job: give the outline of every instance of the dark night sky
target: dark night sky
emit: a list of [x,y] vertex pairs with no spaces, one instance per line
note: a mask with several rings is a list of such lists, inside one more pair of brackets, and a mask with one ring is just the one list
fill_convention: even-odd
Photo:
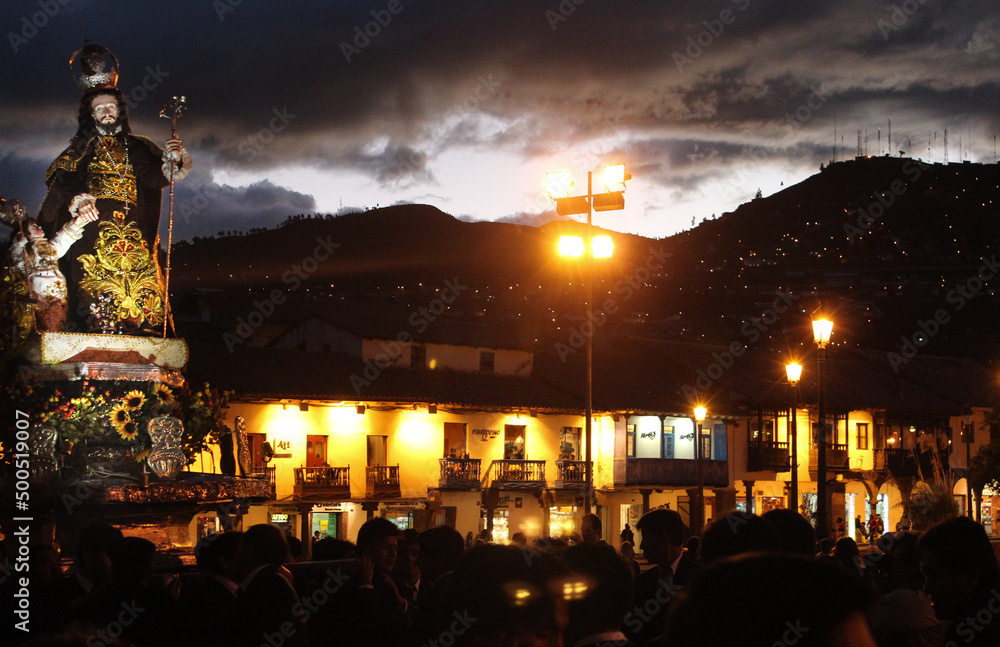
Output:
[[656,2],[649,0],[414,0],[306,2],[251,0],[136,2],[36,0],[3,2],[0,11],[5,41],[0,50],[0,196],[22,199],[35,211],[44,193],[44,170],[73,134],[78,93],[66,61],[86,37],[111,49],[122,63],[119,87],[133,100],[132,129],[163,143],[170,125],[156,114],[172,95],[185,94],[190,104],[178,130],[195,158],[195,172],[177,188],[175,207],[178,237],[274,224],[291,214],[421,201],[463,218],[540,223],[555,217],[541,185],[546,170],[571,170],[580,177],[608,162],[625,161],[631,174],[625,211],[597,215],[596,224],[658,238],[691,226],[691,221],[732,210],[761,188],[766,195],[805,178],[833,158],[835,118],[838,160],[855,156],[858,130],[867,131],[869,155],[905,150],[909,156],[944,161],[944,129],[948,129],[948,160],[994,161],[1000,54],[1000,9],[994,0],[911,0],[896,2],[719,0],[712,2]]

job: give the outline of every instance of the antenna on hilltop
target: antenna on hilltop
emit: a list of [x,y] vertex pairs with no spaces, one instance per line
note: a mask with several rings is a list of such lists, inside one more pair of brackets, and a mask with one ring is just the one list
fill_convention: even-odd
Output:
[[833,154],[833,162],[836,163],[837,159],[837,127],[836,114],[834,117],[834,131]]

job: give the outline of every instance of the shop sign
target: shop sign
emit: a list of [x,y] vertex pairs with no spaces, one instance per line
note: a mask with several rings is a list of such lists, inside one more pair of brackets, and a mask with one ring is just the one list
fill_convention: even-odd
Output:
[[480,440],[483,442],[498,437],[500,433],[500,429],[490,429],[478,428],[472,430],[472,434],[480,436]]

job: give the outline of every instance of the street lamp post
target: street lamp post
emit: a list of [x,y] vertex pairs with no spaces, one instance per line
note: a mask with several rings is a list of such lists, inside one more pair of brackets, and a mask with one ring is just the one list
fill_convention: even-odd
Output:
[[817,519],[816,529],[818,538],[823,539],[829,537],[829,514],[827,502],[827,485],[826,481],[827,463],[826,444],[825,378],[826,348],[832,334],[833,322],[826,319],[816,319],[812,321],[814,336],[814,340],[818,347],[817,356],[818,414],[819,419],[816,442],[817,446]]
[[[585,325],[591,328],[584,333],[585,345],[585,377],[586,383],[585,406],[585,484],[584,509],[586,514],[591,513],[593,494],[592,433],[593,404],[592,400],[593,384],[593,268],[595,258],[610,258],[614,246],[609,236],[594,236],[592,229],[592,211],[620,210],[624,208],[625,181],[631,178],[625,171],[625,165],[609,165],[604,168],[604,184],[607,192],[593,194],[592,172],[588,170],[587,194],[583,196],[569,196],[569,188],[573,183],[568,172],[551,172],[546,175],[545,187],[551,199],[555,200],[557,213],[562,216],[586,213],[589,245],[585,284]],[[564,236],[560,241],[559,248],[562,255],[580,256],[585,254],[584,243],[580,238]]]
[[697,505],[696,524],[692,523],[692,533],[699,534],[704,524],[704,491],[703,452],[702,429],[703,423],[706,417],[707,409],[703,406],[698,405],[694,410],[696,425],[695,452],[697,475],[697,495],[695,504]]
[[789,423],[789,428],[791,459],[791,476],[790,497],[793,509],[798,511],[799,491],[798,485],[797,440],[797,405],[798,383],[801,377],[802,368],[800,364],[793,362],[786,365],[786,375],[791,386],[793,403]]
[[963,416],[963,434],[965,438],[966,452],[966,475],[967,497],[967,516],[974,519],[973,512],[973,493],[971,483],[968,477],[968,472],[971,462],[971,445],[973,441],[973,435],[974,429],[972,420],[974,419],[970,413]]

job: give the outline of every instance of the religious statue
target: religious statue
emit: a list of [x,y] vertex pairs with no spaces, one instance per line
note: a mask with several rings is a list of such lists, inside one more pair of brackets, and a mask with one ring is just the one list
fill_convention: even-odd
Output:
[[187,176],[193,161],[176,136],[167,141],[165,151],[148,139],[131,133],[126,104],[118,86],[117,58],[103,47],[89,42],[70,59],[71,66],[79,60],[82,70],[78,84],[83,93],[79,106],[78,129],[68,146],[50,166],[46,175],[48,190],[37,219],[50,237],[75,218],[97,219],[97,226],[87,227],[62,258],[61,267],[68,280],[69,323],[66,330],[141,335],[155,334],[164,327],[167,297],[158,257],[161,190]]

